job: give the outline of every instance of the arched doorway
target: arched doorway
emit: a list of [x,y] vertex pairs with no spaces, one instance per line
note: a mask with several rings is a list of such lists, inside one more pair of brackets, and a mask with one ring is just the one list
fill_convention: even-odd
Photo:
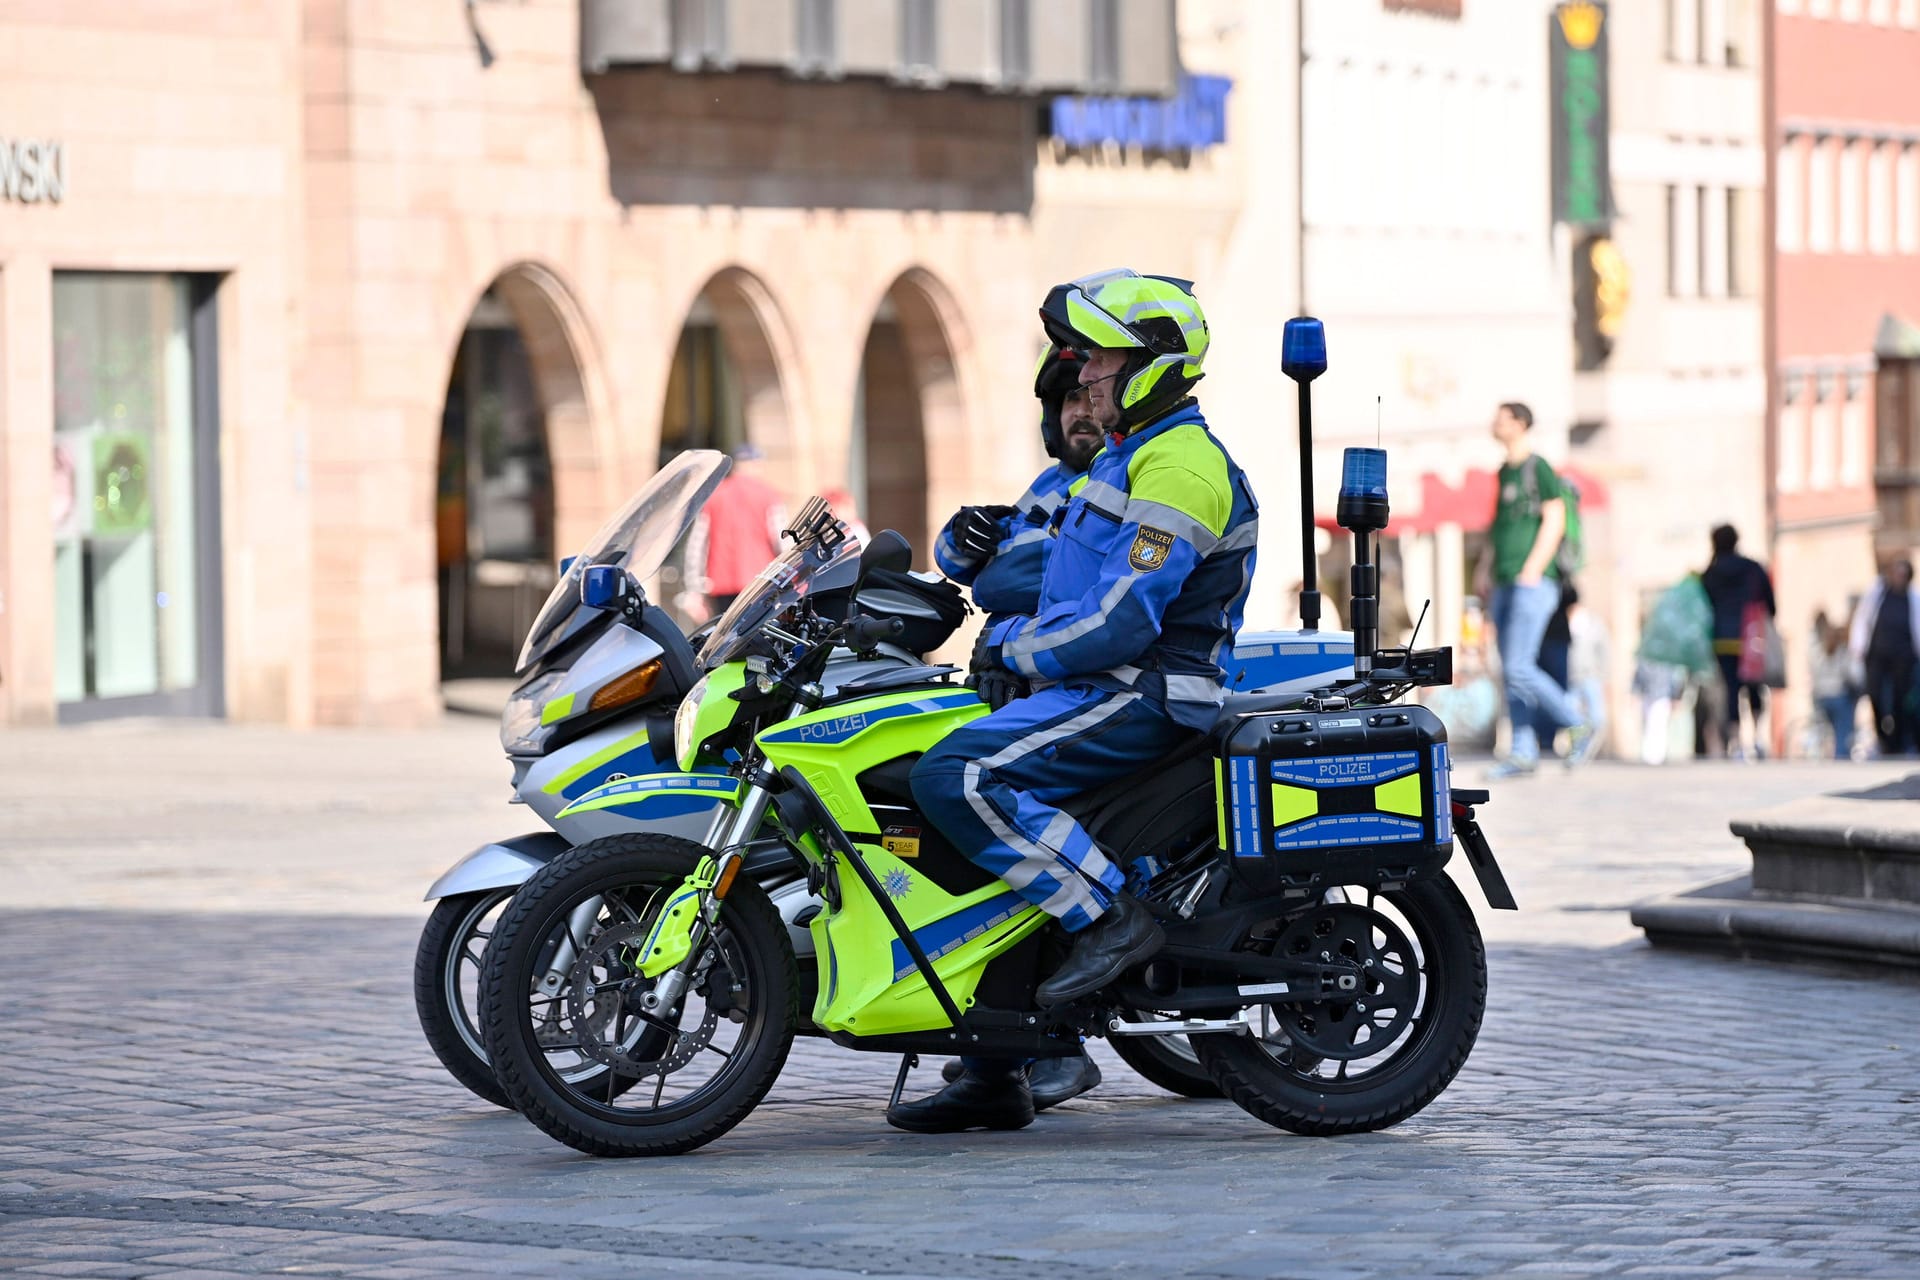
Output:
[[856,392],[849,452],[849,493],[871,529],[895,528],[914,543],[916,567],[932,567],[932,536],[956,489],[977,469],[962,456],[969,447],[957,368],[955,335],[945,292],[929,275],[916,269],[896,278],[876,308],[866,339]]
[[[763,523],[770,533],[781,524],[800,470],[782,377],[784,347],[769,293],[755,276],[731,267],[710,278],[690,306],[677,339],[662,410],[659,457],[662,464],[687,448],[713,448],[736,456],[735,472],[711,501],[715,511],[741,502],[765,507]],[[740,526],[729,523],[725,529],[703,520],[663,568],[659,597],[685,626],[695,624],[713,613],[705,574],[712,557],[752,560],[756,569],[771,557],[772,539],[748,549],[728,544],[727,539],[741,536]],[[769,491],[759,503],[745,495],[754,489]]]
[[477,300],[455,347],[443,410],[436,468],[435,525],[442,679],[509,676],[522,637],[557,576],[556,491],[570,482],[558,476],[551,441],[567,440],[569,457],[582,452],[589,417],[580,361],[559,308],[563,298],[558,283],[539,267],[524,264],[501,274]]

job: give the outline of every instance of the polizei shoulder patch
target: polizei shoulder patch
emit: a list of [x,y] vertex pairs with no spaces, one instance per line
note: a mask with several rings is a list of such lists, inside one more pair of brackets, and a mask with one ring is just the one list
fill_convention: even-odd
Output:
[[1165,564],[1175,541],[1173,534],[1142,525],[1130,549],[1129,562],[1134,569],[1145,572],[1158,569]]

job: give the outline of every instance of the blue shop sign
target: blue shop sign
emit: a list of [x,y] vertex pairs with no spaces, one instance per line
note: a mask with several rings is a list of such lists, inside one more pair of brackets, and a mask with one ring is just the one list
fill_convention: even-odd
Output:
[[1183,75],[1179,92],[1172,99],[1057,96],[1051,106],[1051,137],[1067,145],[1081,147],[1114,143],[1155,151],[1196,150],[1226,142],[1226,99],[1232,87],[1231,78],[1211,75]]

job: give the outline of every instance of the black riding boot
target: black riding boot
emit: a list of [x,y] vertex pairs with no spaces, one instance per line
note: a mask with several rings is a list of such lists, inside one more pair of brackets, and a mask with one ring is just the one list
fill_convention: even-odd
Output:
[[[1102,1082],[1102,1075],[1096,1063],[1084,1052],[1077,1056],[1039,1059],[1026,1068],[1036,1114],[1092,1090]],[[965,1069],[962,1059],[952,1058],[943,1065],[943,1079],[950,1083],[958,1080]]]
[[916,1133],[949,1133],[975,1129],[1010,1130],[1023,1128],[1033,1122],[1035,1110],[1023,1063],[1015,1060],[991,1065],[977,1063],[936,1094],[915,1101],[898,1103],[888,1109],[886,1119],[891,1126]]
[[1164,932],[1148,910],[1138,902],[1122,894],[1094,924],[1074,935],[1070,953],[1060,968],[1036,989],[1036,1000],[1042,1008],[1054,1007],[1100,990],[1128,968],[1153,956],[1165,943]]

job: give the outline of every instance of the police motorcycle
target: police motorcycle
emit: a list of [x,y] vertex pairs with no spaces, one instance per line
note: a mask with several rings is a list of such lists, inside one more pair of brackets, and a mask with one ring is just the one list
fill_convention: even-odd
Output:
[[[1310,1135],[1388,1128],[1423,1109],[1452,1081],[1473,1046],[1486,1001],[1486,957],[1472,909],[1444,870],[1458,840],[1491,907],[1515,905],[1472,812],[1486,794],[1452,789],[1445,726],[1406,694],[1451,681],[1450,650],[1379,649],[1373,536],[1387,524],[1383,451],[1351,450],[1340,502],[1341,523],[1354,532],[1354,676],[1298,693],[1229,695],[1215,728],[1158,763],[1066,806],[1121,867],[1154,871],[1137,893],[1167,932],[1164,949],[1093,996],[1042,1011],[1033,992],[1066,953],[1046,914],[955,851],[916,810],[907,775],[920,753],[988,709],[946,669],[902,670],[828,691],[822,677],[836,649],[873,654],[900,623],[862,613],[835,620],[815,606],[813,588],[851,560],[862,578],[911,558],[905,540],[886,530],[861,553],[817,500],[795,525],[796,547],[737,600],[702,647],[703,677],[675,714],[674,751],[682,773],[648,780],[657,793],[722,799],[704,840],[652,832],[592,841],[551,862],[523,886],[498,925],[483,962],[481,1028],[502,1089],[547,1134],[591,1155],[676,1155],[715,1140],[751,1112],[772,1085],[804,1023],[848,1049],[902,1054],[895,1100],[920,1053],[1042,1058],[1079,1052],[1082,1037],[1187,1037],[1210,1078],[1234,1103],[1271,1125]],[[789,922],[743,866],[771,844],[791,859],[818,900]],[[1326,364],[1317,322],[1292,323],[1283,368],[1301,381],[1303,457],[1311,459],[1307,383]],[[575,957],[564,994],[542,990],[546,958],[563,946]],[[613,568],[589,571],[582,588],[612,599],[635,589]],[[790,930],[804,926],[817,954],[810,976],[799,963]],[[1311,520],[1311,477],[1303,472],[1303,513]],[[582,1063],[604,1066],[604,1077],[580,1080]]]
[[[430,1046],[449,1073],[476,1095],[503,1107],[511,1104],[494,1079],[475,1020],[478,963],[501,910],[527,876],[575,844],[635,827],[634,815],[579,800],[605,785],[674,769],[669,748],[673,711],[697,678],[696,649],[669,615],[636,595],[625,612],[589,608],[580,599],[580,581],[588,566],[618,566],[638,582],[655,576],[733,463],[720,452],[694,449],[668,462],[563,568],[562,575],[531,626],[514,668],[521,678],[504,712],[499,739],[513,770],[511,803],[525,805],[548,828],[486,844],[460,859],[429,888],[424,898],[436,903],[421,932],[414,965],[415,1009]],[[905,574],[871,586],[866,605],[910,620],[906,643],[930,650],[946,640],[965,612],[956,591]],[[914,649],[892,642],[857,663],[844,651],[824,672],[827,688],[845,676],[925,665]],[[643,818],[648,829],[695,839],[705,832],[715,801],[651,807]],[[806,899],[804,880],[784,857],[752,864],[770,894],[796,913]],[[548,983],[557,988],[566,956],[555,954]],[[851,588],[851,570],[838,586]]]
[[[434,882],[424,897],[435,904],[417,943],[413,981],[416,1012],[429,1046],[449,1073],[475,1095],[502,1107],[513,1105],[496,1082],[475,1018],[479,961],[504,906],[527,877],[571,847],[607,835],[644,829],[698,840],[722,799],[655,794],[648,776],[676,772],[669,748],[674,711],[699,675],[695,649],[670,616],[634,591],[619,611],[590,607],[581,600],[581,580],[588,566],[619,566],[636,583],[653,579],[732,464],[721,452],[694,449],[672,459],[570,561],[532,624],[515,665],[521,679],[504,712],[499,738],[512,768],[510,803],[525,805],[548,828],[492,842],[465,855]],[[907,631],[869,655],[835,654],[823,677],[823,687],[925,664],[917,655],[942,645],[965,614],[957,591],[914,574],[897,573],[864,584],[860,607],[903,620]],[[1265,633],[1246,636],[1235,677],[1278,687],[1301,686],[1351,663],[1348,637]],[[1182,1039],[1171,1037],[1129,1046],[1128,1063],[1163,1088],[1208,1097],[1214,1089]],[[794,919],[809,901],[803,877],[785,853],[768,849],[749,862],[786,919]],[[845,610],[855,564],[815,583],[816,601]],[[571,954],[556,948],[542,979],[548,991],[560,991]],[[799,962],[811,964],[812,942],[805,928],[791,934]],[[606,1068],[591,1062],[579,1064],[580,1079],[597,1078]]]

